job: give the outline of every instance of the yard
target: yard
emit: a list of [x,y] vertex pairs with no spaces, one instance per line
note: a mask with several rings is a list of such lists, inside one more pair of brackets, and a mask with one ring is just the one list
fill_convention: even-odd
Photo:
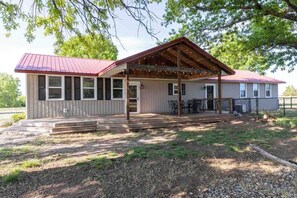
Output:
[[8,140],[0,146],[0,197],[44,197],[48,196],[59,197],[228,197],[280,197],[297,197],[297,176],[296,171],[266,159],[262,156],[248,147],[249,142],[255,144],[283,159],[297,161],[297,130],[287,126],[280,126],[253,120],[249,118],[244,118],[228,123],[209,124],[197,127],[188,127],[177,130],[155,130],[132,133],[112,133],[108,132],[51,136],[40,136],[11,144]]

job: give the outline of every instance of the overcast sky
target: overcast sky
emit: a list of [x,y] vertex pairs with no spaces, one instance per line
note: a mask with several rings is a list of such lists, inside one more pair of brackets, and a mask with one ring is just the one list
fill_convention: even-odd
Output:
[[[14,69],[20,59],[24,53],[54,54],[54,49],[53,44],[55,40],[51,37],[43,35],[43,31],[41,30],[36,33],[36,38],[33,42],[29,44],[24,37],[24,30],[20,29],[12,33],[10,37],[5,37],[5,33],[2,27],[0,29],[0,73],[4,72],[7,73],[12,74],[21,80],[21,90],[24,95],[25,93],[25,74],[18,74],[14,73]],[[152,38],[142,29],[138,30],[138,23],[137,23],[123,13],[120,13],[119,16],[121,19],[117,21],[118,36],[125,49],[121,45],[115,38],[114,42],[118,48],[119,52],[118,58],[123,58],[155,46],[156,44],[156,40]],[[279,86],[279,93],[282,93],[286,86],[287,85],[293,85],[297,88],[297,83],[296,79],[297,75],[297,67],[296,70],[290,73],[286,71],[278,71],[274,73],[268,72],[267,75],[287,82],[287,84]],[[169,28],[164,28],[156,22],[153,26],[156,32],[160,32],[156,36],[161,40],[168,37]],[[164,12],[164,5],[156,5],[151,8],[161,17]],[[176,28],[178,26],[172,26],[172,28]]]

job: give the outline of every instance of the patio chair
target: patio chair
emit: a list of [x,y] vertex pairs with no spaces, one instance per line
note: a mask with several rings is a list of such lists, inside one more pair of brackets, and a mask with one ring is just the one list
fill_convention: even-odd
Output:
[[[169,107],[170,109],[172,114],[177,114],[178,112],[178,102],[175,100],[170,100],[168,101]],[[182,99],[181,104],[181,108],[183,114],[185,110],[188,110],[188,107]]]
[[169,107],[170,109],[172,114],[177,114],[178,104],[177,106],[177,101],[175,100],[170,100],[168,101]]

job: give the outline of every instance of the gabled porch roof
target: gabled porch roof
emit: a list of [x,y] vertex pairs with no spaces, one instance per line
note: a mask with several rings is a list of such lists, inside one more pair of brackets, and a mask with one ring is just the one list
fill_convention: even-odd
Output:
[[[123,59],[116,61],[106,68],[99,72],[99,76],[124,76],[124,69],[129,69],[129,73],[130,77],[147,78],[169,78],[176,79],[178,73],[181,73],[181,79],[194,79],[206,77],[216,76],[220,73],[223,75],[232,75],[236,72],[212,56],[185,37],[182,37],[169,42],[144,51]],[[180,67],[177,66],[177,59],[180,58]]]

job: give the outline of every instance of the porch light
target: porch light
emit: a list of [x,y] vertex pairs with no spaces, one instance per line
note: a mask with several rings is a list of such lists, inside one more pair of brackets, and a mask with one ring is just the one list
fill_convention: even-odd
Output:
[[140,89],[144,89],[144,85],[142,83],[140,86]]

